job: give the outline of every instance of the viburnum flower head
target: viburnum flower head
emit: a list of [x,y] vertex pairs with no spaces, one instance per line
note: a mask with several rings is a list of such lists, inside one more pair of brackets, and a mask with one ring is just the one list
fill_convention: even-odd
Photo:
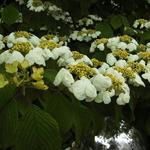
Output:
[[83,76],[80,80],[78,80],[75,82],[74,83],[70,88],[69,90],[71,91],[78,100],[86,100],[88,102],[93,101],[97,95],[97,93],[96,89],[93,84],[92,84],[90,80]]

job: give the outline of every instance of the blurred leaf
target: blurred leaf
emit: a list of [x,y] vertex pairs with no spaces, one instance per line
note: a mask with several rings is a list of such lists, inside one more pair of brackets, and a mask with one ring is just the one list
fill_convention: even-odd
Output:
[[128,20],[127,17],[126,17],[122,15],[121,16],[122,23],[124,27],[129,27],[130,25]]
[[17,106],[15,100],[13,100],[9,103],[1,110],[0,115],[0,147],[3,149],[7,148],[13,145],[14,144],[14,140],[16,128],[18,117],[17,110]]
[[60,150],[60,141],[58,125],[56,121],[47,113],[43,111],[39,108],[37,106],[33,106],[32,109],[23,116],[20,121],[18,125],[17,132],[16,150]]
[[150,115],[146,122],[145,127],[145,129],[148,135],[150,135]]
[[110,23],[111,25],[115,30],[121,27],[122,25],[122,16],[120,15],[113,15],[111,18]]
[[144,42],[149,41],[150,39],[150,29],[148,30],[146,30],[141,36],[141,41]]
[[72,107],[71,103],[67,97],[65,97],[62,93],[55,91],[56,92],[52,91],[49,91],[45,93],[43,97],[45,101],[45,110],[53,116],[59,124],[60,128],[60,129],[62,132],[63,133],[67,132],[70,128],[71,130],[72,124],[72,116],[73,118],[72,111]]
[[13,98],[16,91],[16,90],[15,86],[9,85],[5,86],[4,88],[0,88],[0,111],[4,106],[5,108],[5,104],[6,106],[8,102]]
[[7,6],[6,6],[2,12],[2,18],[3,22],[10,25],[14,23],[15,23],[15,22],[19,17],[19,12],[14,6],[10,5],[9,5]]
[[96,30],[102,31],[101,32],[101,37],[105,37],[106,38],[114,36],[113,35],[113,31],[111,27],[108,23],[102,22],[97,24],[96,25]]
[[76,99],[73,103],[73,124],[76,137],[76,141],[77,143],[80,142],[81,138],[88,132],[92,121],[92,115],[89,109],[78,101]]

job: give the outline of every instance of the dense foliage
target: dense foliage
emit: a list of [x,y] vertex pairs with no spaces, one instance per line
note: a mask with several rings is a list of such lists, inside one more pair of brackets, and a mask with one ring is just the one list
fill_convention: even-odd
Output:
[[138,129],[141,133],[145,140],[145,145],[149,147],[148,143],[150,140],[150,51],[150,0],[49,0],[18,0],[14,1],[8,0],[4,0],[0,5],[0,149],[5,150],[63,150],[71,145],[75,141],[72,149],[81,149],[80,146],[83,140],[90,135],[92,140],[94,135],[105,128],[104,119],[109,116],[115,121],[115,127],[117,128],[120,120],[124,120]]

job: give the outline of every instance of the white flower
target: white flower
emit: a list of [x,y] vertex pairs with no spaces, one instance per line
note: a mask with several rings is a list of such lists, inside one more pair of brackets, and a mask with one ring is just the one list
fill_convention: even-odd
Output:
[[127,92],[125,93],[123,93],[119,94],[119,95],[116,101],[118,105],[126,105],[124,104],[129,103],[130,98],[130,94]]
[[150,84],[150,72],[149,72],[142,74],[143,79],[149,80],[148,81]]
[[105,48],[103,43],[102,43],[98,45],[97,44],[97,48],[101,51],[103,51]]
[[[41,0],[41,5],[35,6],[33,5],[34,1],[35,0],[28,0],[27,5],[27,6],[29,9],[30,10],[37,12],[45,11],[44,10],[44,6]],[[36,4],[36,1],[35,2]]]
[[150,28],[150,21],[146,23],[145,22],[145,26],[147,29]]
[[130,54],[128,57],[128,61],[137,61],[139,58],[139,56],[135,54],[135,55]]
[[124,42],[119,42],[117,46],[117,48],[125,50],[127,48],[127,44]]
[[56,87],[57,86],[61,84],[61,83],[65,86],[69,88],[69,86],[70,88],[73,83],[74,83],[74,79],[71,73],[66,69],[62,68],[57,74],[53,83]]
[[139,24],[140,23],[136,20],[133,25],[134,28],[137,28]]
[[54,59],[58,59],[58,57],[61,57],[66,59],[71,57],[72,56],[72,52],[70,50],[67,46],[63,46],[59,48],[55,48],[52,50],[53,56],[54,54]]
[[45,60],[49,60],[47,59],[52,58],[54,59],[54,57],[53,53],[48,49],[46,48],[42,50],[43,52],[42,56],[43,56]]
[[92,84],[90,80],[85,77],[80,78],[82,79],[76,81],[71,87],[70,90],[78,100],[82,100],[86,99],[91,101],[97,96],[97,92],[96,89]]
[[91,60],[85,55],[80,59],[77,59],[76,61],[77,63],[82,62],[86,63],[87,65],[91,65],[92,67],[93,64]]
[[118,37],[112,37],[114,38],[109,38],[107,43],[107,47],[111,49],[111,50],[115,50],[120,40],[120,38]]
[[21,53],[17,51],[13,51],[12,53],[6,61],[6,63],[11,64],[16,61],[21,63],[24,59],[24,57]]
[[61,66],[65,66],[71,64],[75,64],[77,62],[74,60],[75,59],[71,57],[66,59],[64,58],[59,58],[57,62],[58,66],[60,67]]
[[45,66],[46,64],[45,65],[44,53],[42,49],[40,48],[34,48],[33,50],[29,51],[29,52],[25,57],[25,58],[29,63],[31,65],[36,64]]
[[29,40],[34,46],[36,46],[40,44],[40,39],[39,38],[35,36],[31,36]]
[[107,63],[103,63],[101,67],[99,68],[98,69],[99,73],[100,73],[104,74],[109,67],[110,67]]
[[23,37],[18,37],[20,38],[15,39],[14,43],[21,42],[28,42],[27,38]]
[[1,40],[0,42],[0,50],[2,50],[5,46],[5,45]]
[[110,78],[106,76],[106,77],[101,74],[99,74],[95,76],[91,79],[93,85],[94,85],[97,90],[98,91],[102,91],[103,89],[103,91],[110,87],[112,84],[112,82]]
[[112,55],[114,54],[110,53],[108,54],[107,54],[106,58],[106,62],[110,65],[112,66],[113,65],[117,62],[117,59]]
[[135,77],[134,78],[129,80],[129,82],[136,86],[144,86],[145,88],[145,85],[140,76],[136,73],[134,73]]
[[91,45],[90,50],[91,53],[94,52],[97,46],[96,45],[94,41]]
[[134,43],[130,43],[128,44],[127,45],[127,50],[128,48],[130,52],[131,52],[137,49],[137,47]]
[[11,54],[9,51],[10,50],[8,50],[4,51],[4,52],[0,54],[0,64],[1,64],[7,61]]
[[125,60],[118,60],[115,64],[115,66],[120,67],[124,67],[128,64],[127,63]]
[[16,38],[14,34],[14,32],[12,32],[12,33],[8,35],[7,40],[7,42],[14,43]]
[[110,92],[108,91],[102,91],[98,93],[96,99],[95,97],[95,102],[98,103],[104,102],[104,104],[109,104],[111,101],[111,97],[115,95],[115,92],[113,88]]

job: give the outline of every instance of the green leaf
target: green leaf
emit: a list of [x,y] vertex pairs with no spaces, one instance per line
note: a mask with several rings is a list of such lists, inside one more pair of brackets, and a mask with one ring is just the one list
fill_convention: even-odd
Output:
[[45,80],[49,81],[48,82],[53,84],[54,78],[55,80],[56,74],[59,72],[57,70],[53,69],[45,69],[44,76]]
[[130,25],[128,20],[127,17],[123,16],[121,16],[122,23],[124,27],[129,27]]
[[43,97],[45,101],[46,105],[45,106],[45,110],[49,113],[55,118],[59,125],[61,132],[64,133],[68,131],[70,128],[71,130],[72,124],[72,116],[73,118],[72,111],[72,107],[71,103],[67,97],[65,97],[62,93],[58,92],[55,92],[49,91],[43,95]]
[[101,23],[97,23],[96,26],[96,30],[102,31],[101,32],[101,36],[106,38],[114,36],[113,35],[113,31],[111,27],[108,23],[102,22]]
[[90,110],[85,106],[79,102],[78,101],[74,101],[73,106],[73,115],[74,113],[73,120],[73,124],[76,137],[76,142],[79,143],[81,139],[89,130],[89,128],[91,124],[92,120],[92,116]]
[[150,29],[148,30],[146,30],[141,36],[141,40],[142,42],[149,41],[150,39]]
[[10,5],[9,5],[5,7],[2,13],[2,18],[3,22],[10,25],[14,23],[15,23],[15,22],[19,17],[19,12],[14,6]]
[[111,17],[110,23],[111,25],[115,30],[121,27],[122,25],[122,19],[121,15],[115,15]]
[[16,150],[60,150],[60,139],[58,125],[56,121],[47,113],[42,110],[36,106],[33,106],[21,119],[18,125],[17,131]]
[[0,111],[4,106],[5,108],[5,104],[6,106],[8,102],[13,98],[16,91],[16,90],[15,86],[9,85],[5,86],[4,88],[0,88]]
[[4,109],[1,110],[0,115],[0,146],[3,150],[4,149],[8,147],[13,145],[15,141],[14,140],[16,128],[18,116],[17,111],[17,106],[15,100],[13,100],[5,106]]

